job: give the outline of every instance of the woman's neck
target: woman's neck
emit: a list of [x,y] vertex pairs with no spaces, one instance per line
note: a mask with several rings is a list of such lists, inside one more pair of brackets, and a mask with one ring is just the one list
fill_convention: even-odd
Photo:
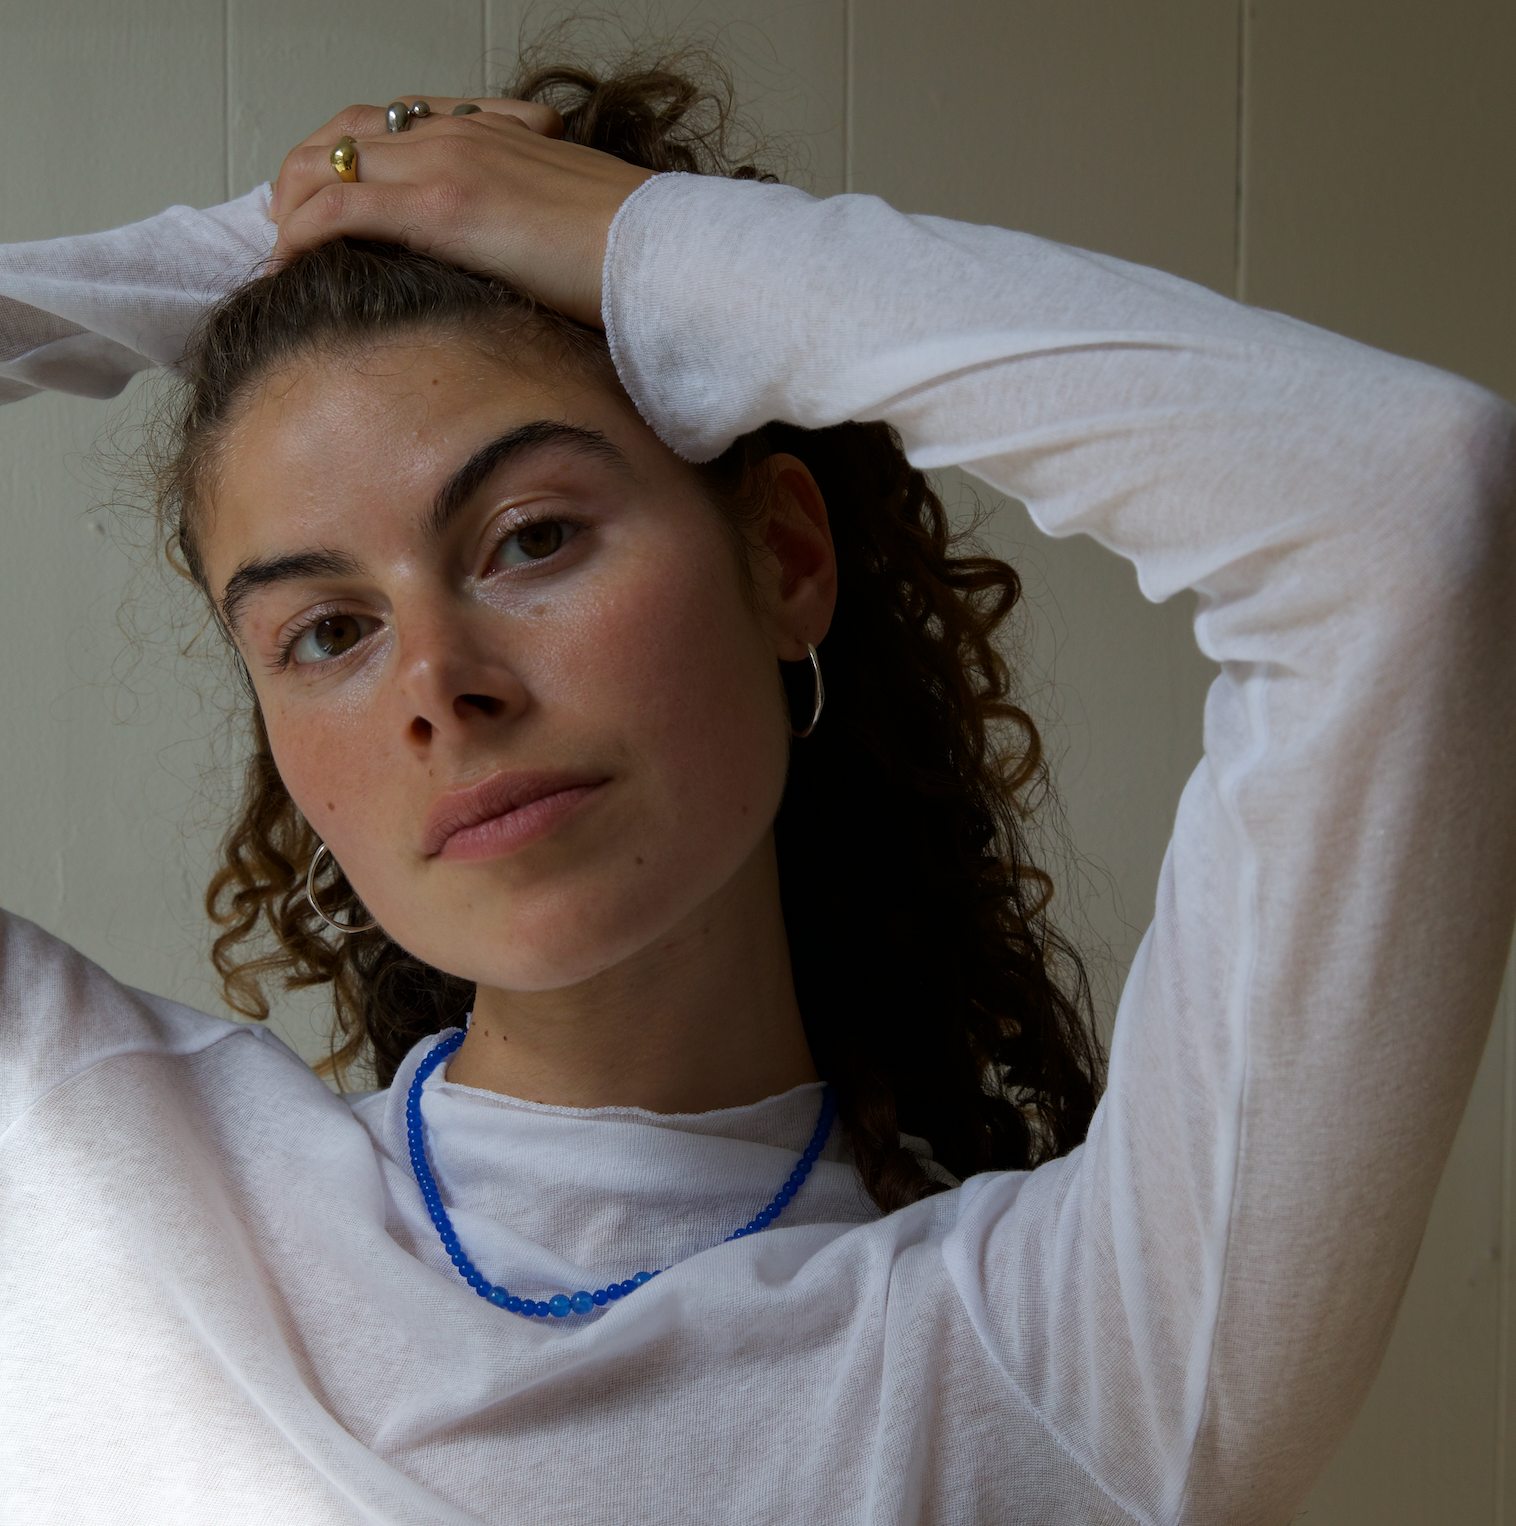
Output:
[[446,1069],[450,1081],[545,1104],[574,1107],[633,1106],[660,1113],[698,1112],[749,1104],[818,1078],[805,1038],[794,990],[779,893],[772,833],[733,879],[693,914],[633,957],[576,986],[536,993],[479,988],[468,1037]]

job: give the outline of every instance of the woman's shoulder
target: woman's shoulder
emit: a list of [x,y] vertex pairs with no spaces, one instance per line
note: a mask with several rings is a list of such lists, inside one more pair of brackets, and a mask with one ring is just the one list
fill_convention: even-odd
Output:
[[129,1054],[189,1055],[236,1035],[249,1035],[278,1044],[260,1029],[214,1017],[172,1001],[127,987],[68,944],[22,917],[0,910],[0,1135],[41,1098],[102,1061]]

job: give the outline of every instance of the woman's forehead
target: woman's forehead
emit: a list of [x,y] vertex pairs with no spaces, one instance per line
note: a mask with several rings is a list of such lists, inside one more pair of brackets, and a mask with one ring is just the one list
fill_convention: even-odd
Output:
[[466,344],[410,341],[298,358],[265,378],[231,424],[220,452],[209,508],[196,537],[213,587],[219,586],[215,568],[267,553],[270,543],[293,544],[355,533],[378,534],[383,523],[412,523],[458,493],[458,479],[481,454],[496,453],[489,470],[534,448],[544,473],[555,461],[641,474],[678,469],[678,462],[624,401],[575,369],[508,362]]

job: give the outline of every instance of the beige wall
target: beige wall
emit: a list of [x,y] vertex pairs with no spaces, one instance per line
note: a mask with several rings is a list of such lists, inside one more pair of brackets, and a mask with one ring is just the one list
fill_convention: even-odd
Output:
[[[665,27],[693,19],[717,26],[772,127],[809,143],[804,173],[817,192],[876,191],[906,208],[1014,226],[1141,261],[1457,370],[1516,398],[1516,7],[1508,0],[1160,0],[710,0],[710,4],[621,8]],[[162,636],[125,667],[117,615],[135,560],[113,529],[89,450],[104,427],[133,417],[133,398],[115,407],[44,397],[0,411],[0,523],[4,523],[0,900],[71,940],[123,978],[216,1010],[196,903],[230,770],[206,767],[235,748],[211,665]],[[0,94],[7,116],[0,240],[38,238],[140,218],[173,201],[212,203],[273,173],[286,146],[351,99],[383,102],[399,91],[479,89],[487,57],[508,57],[524,7],[506,0],[371,0],[363,8],[263,0],[0,0]],[[1509,1270],[1516,1103],[1516,1005],[1509,988],[1385,1368],[1359,1424],[1304,1517],[1327,1526],[1516,1522]],[[1064,900],[1114,986],[1144,926],[1173,807],[1199,752],[1200,706],[1209,673],[1189,640],[1187,605],[1147,606],[1126,567],[1087,543],[1042,541],[1016,505],[1001,506],[989,534],[1028,574],[1028,690],[1058,756],[1070,830],[1084,857]],[[276,1018],[286,1035],[312,1053],[310,1015],[292,1003]],[[150,590],[135,608],[150,627],[159,606]]]

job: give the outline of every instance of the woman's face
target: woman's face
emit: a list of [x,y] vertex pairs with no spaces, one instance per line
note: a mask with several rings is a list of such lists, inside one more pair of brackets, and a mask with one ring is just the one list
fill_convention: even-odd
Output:
[[418,338],[296,364],[268,379],[229,433],[198,540],[205,571],[253,677],[279,770],[291,795],[390,936],[430,964],[493,988],[543,991],[588,978],[651,945],[739,875],[763,847],[783,789],[789,741],[776,660],[800,658],[830,620],[832,563],[823,507],[803,466],[782,457],[774,510],[749,593],[732,539],[691,474],[618,397],[558,366],[499,363],[462,342]]

